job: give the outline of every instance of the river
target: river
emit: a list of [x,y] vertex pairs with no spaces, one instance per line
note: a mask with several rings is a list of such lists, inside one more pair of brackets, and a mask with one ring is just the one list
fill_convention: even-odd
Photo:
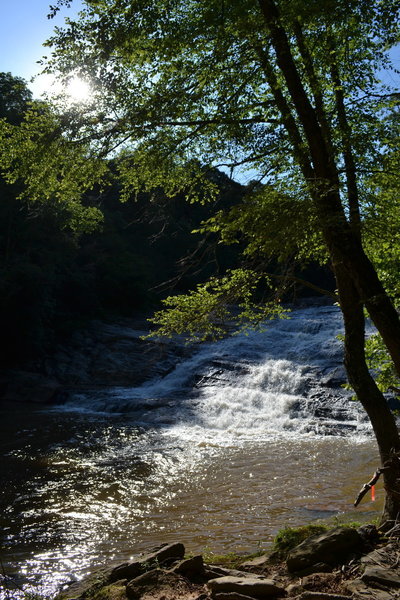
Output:
[[[199,346],[189,358],[183,359],[170,374],[136,387],[118,387],[78,392],[63,405],[48,407],[19,404],[18,409],[2,404],[0,411],[2,469],[1,484],[2,571],[21,588],[32,589],[51,596],[61,586],[110,561],[122,561],[144,549],[163,542],[183,541],[188,551],[225,552],[251,552],[269,547],[277,531],[284,526],[304,524],[320,519],[375,517],[384,497],[378,485],[376,503],[366,498],[355,514],[351,506],[362,484],[370,478],[378,463],[377,449],[364,415],[340,384],[343,379],[341,342],[336,337],[341,329],[340,312],[333,306],[296,309],[289,319],[267,323],[266,330]],[[7,581],[0,598],[8,598]],[[24,597],[22,593],[14,590],[12,598]]]

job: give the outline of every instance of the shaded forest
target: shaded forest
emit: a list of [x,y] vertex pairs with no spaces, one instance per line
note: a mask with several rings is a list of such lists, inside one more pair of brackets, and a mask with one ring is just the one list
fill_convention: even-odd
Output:
[[[215,245],[215,241],[190,233],[218,207],[226,207],[236,202],[244,192],[242,186],[218,171],[209,174],[218,182],[221,192],[216,202],[206,205],[187,203],[183,194],[170,199],[159,189],[153,195],[142,194],[123,203],[119,199],[118,182],[102,192],[94,190],[85,196],[83,204],[97,206],[105,217],[95,232],[78,234],[66,226],[67,214],[54,203],[36,206],[19,199],[20,189],[18,182],[11,184],[0,178],[0,246],[1,250],[0,303],[3,365],[9,366],[49,351],[58,340],[63,339],[89,319],[125,315],[157,307],[161,297],[172,290],[176,292],[184,291],[213,274],[223,271],[235,262],[236,253],[233,249]],[[20,121],[32,96],[22,79],[3,73],[0,77],[1,97],[0,116],[15,124]]]

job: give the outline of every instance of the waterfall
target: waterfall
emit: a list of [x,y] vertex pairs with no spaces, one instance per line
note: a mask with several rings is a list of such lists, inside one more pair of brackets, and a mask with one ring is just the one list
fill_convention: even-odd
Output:
[[76,394],[61,410],[92,411],[96,413],[126,413],[142,427],[157,427],[163,434],[200,442],[230,443],[234,440],[267,440],[272,438],[320,435],[343,435],[364,432],[367,428],[365,416],[357,404],[350,400],[350,393],[341,387],[345,380],[341,343],[337,337],[342,329],[341,313],[334,305],[294,309],[286,318],[266,322],[261,331],[253,331],[232,336],[221,341],[199,345],[190,358],[183,359],[168,375],[151,380],[138,387],[119,387]]

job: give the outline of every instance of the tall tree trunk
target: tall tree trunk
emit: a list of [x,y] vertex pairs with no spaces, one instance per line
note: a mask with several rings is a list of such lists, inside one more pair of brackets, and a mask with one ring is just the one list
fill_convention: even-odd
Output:
[[[324,136],[317,114],[308,96],[293,56],[287,34],[281,25],[279,11],[274,0],[258,0],[275,54],[277,63],[284,77],[289,95],[292,101],[308,147],[311,167],[314,179],[310,181],[309,168],[305,170],[301,164],[303,173],[307,181],[319,218],[323,234],[333,262],[338,263],[342,262],[347,271],[347,276],[353,280],[362,301],[365,305],[389,352],[398,374],[400,375],[400,319],[394,306],[384,289],[372,264],[364,252],[358,233],[353,230],[346,219],[339,193],[340,185],[335,159]],[[287,122],[287,115],[282,114],[283,122]]]
[[400,436],[393,416],[383,395],[378,388],[368,369],[365,358],[365,328],[363,306],[357,290],[343,265],[338,263],[334,268],[339,291],[340,306],[343,314],[345,331],[345,356],[344,361],[349,381],[363,407],[370,419],[376,437],[382,465],[388,467],[383,474],[386,493],[384,512],[382,517],[382,521],[395,520],[400,516],[400,462],[396,456],[400,449]]

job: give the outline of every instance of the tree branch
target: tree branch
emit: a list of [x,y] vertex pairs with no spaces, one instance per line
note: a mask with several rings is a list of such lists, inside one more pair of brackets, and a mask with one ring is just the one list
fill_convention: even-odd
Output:
[[359,493],[354,503],[354,507],[358,506],[362,499],[371,488],[371,487],[375,485],[379,479],[381,474],[386,470],[387,470],[391,467],[381,467],[376,470],[373,476],[369,482],[364,484]]

